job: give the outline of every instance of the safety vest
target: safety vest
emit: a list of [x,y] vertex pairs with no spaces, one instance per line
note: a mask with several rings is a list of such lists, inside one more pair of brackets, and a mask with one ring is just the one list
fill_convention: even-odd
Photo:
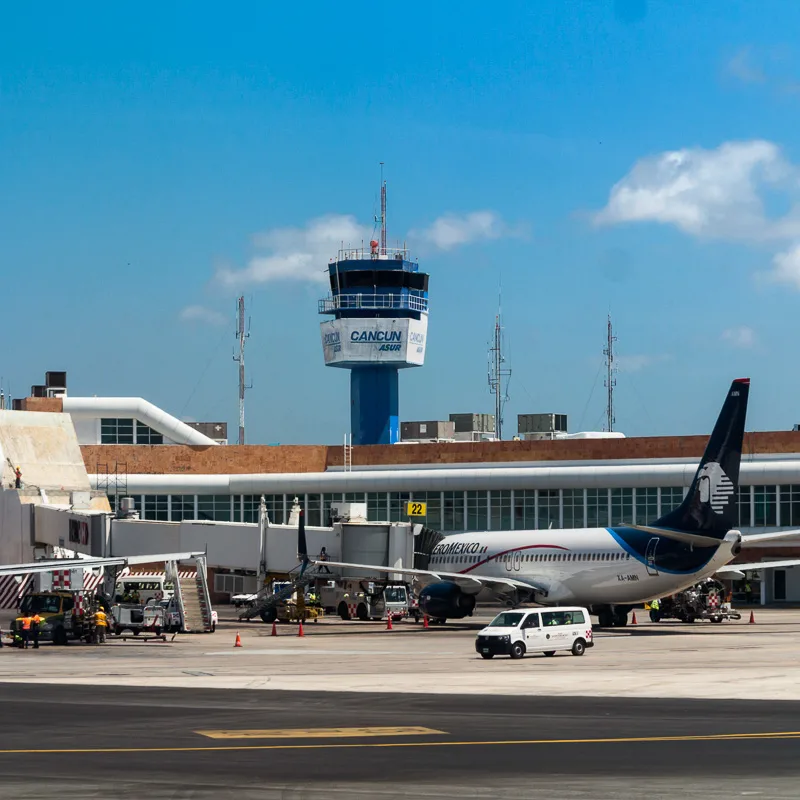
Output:
[[37,612],[32,618],[32,623],[34,623],[37,625],[41,624],[42,620],[42,619]]
[[99,627],[107,627],[107,619],[106,615],[103,611],[99,610],[95,613],[95,624]]
[[22,618],[22,629],[25,630],[30,630],[30,628],[32,620],[30,616],[26,616]]

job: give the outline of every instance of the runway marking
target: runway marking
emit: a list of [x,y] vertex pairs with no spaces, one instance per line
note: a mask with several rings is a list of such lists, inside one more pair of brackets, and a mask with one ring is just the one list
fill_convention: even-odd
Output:
[[800,739],[800,731],[780,732],[639,737],[564,739],[497,740],[477,741],[376,742],[305,744],[235,745],[165,747],[89,748],[27,749],[0,749],[0,755],[21,755],[125,753],[165,753],[231,751],[310,750],[368,748],[415,748],[438,747],[495,746],[546,745],[569,744],[615,744],[712,741],[736,741]]
[[213,739],[287,739],[369,737],[423,735],[446,735],[446,732],[419,726],[401,726],[385,727],[354,727],[279,729],[227,730],[199,730],[194,733]]

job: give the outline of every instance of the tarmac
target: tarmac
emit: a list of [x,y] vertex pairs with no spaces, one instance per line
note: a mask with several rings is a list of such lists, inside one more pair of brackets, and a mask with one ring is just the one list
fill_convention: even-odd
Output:
[[[0,798],[210,798],[318,800],[325,798],[503,798],[667,798],[796,797],[800,766],[799,610],[755,610],[755,621],[683,624],[640,620],[636,626],[595,633],[596,646],[579,658],[566,654],[485,661],[474,652],[474,634],[491,616],[426,629],[415,623],[358,623],[330,619],[307,625],[301,638],[295,625],[278,625],[278,637],[270,636],[271,626],[223,620],[216,633],[178,636],[172,641],[111,640],[106,646],[43,644],[38,650],[0,649],[0,696],[6,724],[0,727]],[[238,630],[243,647],[233,647]]]
[[[563,652],[552,658],[532,655],[519,662],[504,658],[483,661],[474,650],[474,634],[492,614],[463,623],[425,628],[410,621],[398,623],[388,632],[385,623],[342,622],[335,618],[304,626],[304,636],[299,638],[297,625],[278,625],[278,637],[270,636],[270,625],[223,621],[215,634],[179,635],[174,641],[146,643],[135,639],[95,646],[72,643],[65,648],[46,644],[36,651],[4,647],[0,652],[0,682],[75,685],[123,686],[304,691],[361,692],[535,696],[633,697],[660,698],[800,700],[800,682],[797,677],[800,631],[800,610],[755,610],[755,624],[749,624],[747,611],[741,621],[687,625],[674,622],[650,623],[640,610],[636,626],[595,633],[595,646],[580,659]],[[233,647],[237,631],[241,634],[242,648]]]

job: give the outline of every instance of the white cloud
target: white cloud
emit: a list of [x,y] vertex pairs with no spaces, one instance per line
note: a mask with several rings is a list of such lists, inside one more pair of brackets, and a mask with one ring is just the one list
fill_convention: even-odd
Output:
[[220,326],[224,324],[226,320],[225,316],[219,312],[197,305],[188,306],[181,310],[179,317],[181,321],[190,322],[198,322],[216,326]]
[[[647,221],[673,225],[686,233],[698,236],[752,241],[800,235],[800,208],[794,204],[800,193],[800,171],[784,159],[778,146],[769,141],[755,140],[743,142],[727,142],[712,150],[691,148],[667,152],[640,160],[625,177],[612,187],[607,205],[593,217],[597,225]],[[793,207],[784,217],[768,218],[764,207],[764,195],[767,190],[785,192]]]
[[800,290],[800,244],[796,244],[787,251],[775,255],[772,260],[773,268],[767,277],[772,281],[789,285],[796,289]]
[[764,72],[759,65],[754,62],[752,50],[751,46],[745,46],[738,51],[729,61],[726,66],[726,72],[731,76],[744,83],[752,84],[757,83],[762,83],[766,80]]
[[521,235],[522,231],[518,228],[507,225],[498,213],[488,210],[482,210],[459,215],[451,213],[440,216],[428,227],[420,231],[412,231],[409,235],[442,250],[450,250],[458,246],[483,241]]
[[736,347],[745,349],[750,348],[755,344],[756,338],[754,330],[747,326],[739,326],[727,329],[721,335],[722,340],[726,341]]
[[615,357],[615,363],[620,371],[629,373],[636,372],[658,363],[669,360],[669,355],[649,355],[641,354],[639,355],[623,355]]
[[217,280],[227,287],[239,289],[245,286],[279,280],[327,282],[326,266],[331,258],[336,256],[342,246],[360,247],[370,239],[371,229],[358,224],[352,215],[327,215],[310,221],[302,228],[279,228],[255,235],[254,240],[255,246],[268,252],[252,257],[244,268],[238,269],[223,268],[217,271]]

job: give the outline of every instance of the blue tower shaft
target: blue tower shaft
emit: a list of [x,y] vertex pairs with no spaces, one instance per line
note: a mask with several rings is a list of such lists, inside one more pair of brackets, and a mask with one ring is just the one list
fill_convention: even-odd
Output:
[[353,445],[394,444],[399,440],[399,390],[398,369],[393,367],[364,365],[351,369],[351,428]]

